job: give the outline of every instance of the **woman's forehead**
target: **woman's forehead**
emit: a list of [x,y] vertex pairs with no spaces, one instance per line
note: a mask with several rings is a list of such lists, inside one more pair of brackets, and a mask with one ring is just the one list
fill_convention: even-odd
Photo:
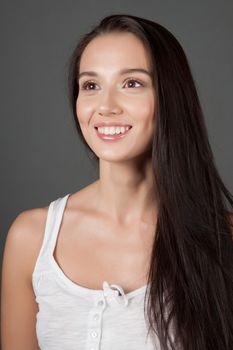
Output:
[[80,65],[80,69],[85,69],[91,70],[95,68],[101,67],[105,67],[105,71],[110,70],[114,67],[118,70],[128,67],[134,66],[144,68],[149,68],[149,59],[148,54],[141,40],[132,33],[110,33],[108,34],[102,35],[95,38],[90,42],[84,50],[81,58]]

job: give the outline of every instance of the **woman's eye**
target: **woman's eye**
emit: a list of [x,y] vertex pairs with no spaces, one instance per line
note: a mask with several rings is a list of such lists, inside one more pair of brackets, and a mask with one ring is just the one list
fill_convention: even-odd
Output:
[[[97,84],[93,82],[88,81],[90,82],[86,82],[82,84],[82,89],[87,90],[95,90],[92,88],[90,88],[91,87],[95,86]],[[88,87],[89,87],[88,89],[87,87]]]
[[138,86],[136,86],[134,85],[136,84],[134,83],[139,84],[139,87],[142,86],[143,86],[142,82],[139,81],[134,79],[130,79],[125,83],[129,85],[129,87],[138,87]]

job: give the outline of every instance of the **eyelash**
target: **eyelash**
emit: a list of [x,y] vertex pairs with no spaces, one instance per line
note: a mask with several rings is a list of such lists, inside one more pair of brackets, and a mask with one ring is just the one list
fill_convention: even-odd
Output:
[[[97,84],[93,81],[87,81],[85,82],[81,85],[81,88],[84,90],[89,90],[85,88],[89,85],[87,84]],[[125,83],[129,82],[133,82],[132,81],[137,83],[141,85],[142,87],[143,85],[143,83],[139,80],[133,78],[129,78]],[[96,90],[94,89],[88,89],[91,90]]]

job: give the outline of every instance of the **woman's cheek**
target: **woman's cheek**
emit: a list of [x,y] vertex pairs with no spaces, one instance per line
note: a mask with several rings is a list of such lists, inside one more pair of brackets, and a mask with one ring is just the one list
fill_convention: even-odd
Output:
[[76,104],[76,111],[77,117],[79,121],[80,124],[84,124],[87,123],[91,114],[92,108],[92,104],[86,101],[78,100]]
[[147,96],[143,95],[145,96],[138,96],[138,98],[134,100],[134,103],[131,102],[128,107],[128,110],[134,119],[137,119],[137,121],[145,121],[146,125],[147,124],[153,119],[154,119],[155,109],[155,102],[153,96]]

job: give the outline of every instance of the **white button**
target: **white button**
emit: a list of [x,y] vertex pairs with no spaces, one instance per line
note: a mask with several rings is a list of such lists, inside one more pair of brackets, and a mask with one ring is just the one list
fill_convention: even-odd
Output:
[[94,320],[98,320],[99,319],[99,315],[97,314],[94,315]]
[[92,331],[91,334],[91,336],[95,338],[96,336],[97,338],[98,333],[94,331]]
[[104,304],[103,300],[100,300],[98,303],[98,305],[103,305]]

